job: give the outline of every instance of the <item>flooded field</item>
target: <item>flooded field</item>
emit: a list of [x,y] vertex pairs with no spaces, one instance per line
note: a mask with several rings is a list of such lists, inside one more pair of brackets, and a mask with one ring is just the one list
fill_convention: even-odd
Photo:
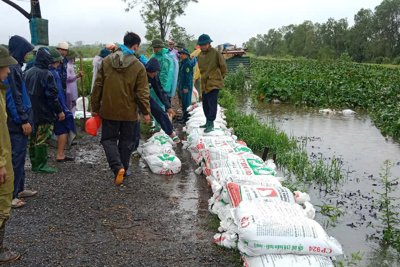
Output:
[[[399,255],[396,251],[390,248],[382,248],[377,240],[366,238],[368,236],[381,234],[381,230],[372,226],[380,226],[377,217],[377,210],[372,205],[377,202],[377,196],[371,190],[382,191],[378,183],[380,170],[385,160],[389,159],[395,164],[391,171],[393,177],[400,177],[400,146],[399,142],[390,138],[385,138],[375,126],[367,114],[363,113],[347,116],[339,113],[323,114],[316,111],[311,111],[291,105],[266,103],[259,108],[252,107],[250,98],[248,101],[242,101],[240,109],[248,114],[253,113],[262,121],[266,122],[273,121],[288,134],[297,138],[299,143],[303,141],[310,157],[323,157],[329,159],[333,157],[339,157],[343,162],[342,171],[345,177],[345,181],[330,192],[326,193],[320,186],[308,185],[302,187],[311,194],[311,201],[314,205],[321,205],[325,204],[335,207],[340,207],[343,214],[334,225],[329,218],[318,213],[315,219],[327,228],[328,234],[334,236],[342,245],[346,255],[362,250],[362,261],[359,266],[400,266]],[[319,212],[319,207],[315,207]]]

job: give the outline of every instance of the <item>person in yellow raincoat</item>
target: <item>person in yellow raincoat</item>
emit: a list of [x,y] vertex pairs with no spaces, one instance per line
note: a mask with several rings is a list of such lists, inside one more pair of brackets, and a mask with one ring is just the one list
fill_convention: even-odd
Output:
[[4,47],[0,45],[0,264],[9,263],[13,262],[19,258],[19,254],[3,248],[3,244],[5,231],[5,224],[8,219],[11,208],[14,186],[14,175],[12,163],[12,150],[9,132],[7,127],[6,106],[5,97],[7,86],[2,83],[7,77],[10,72],[9,66],[17,64],[19,63],[9,55],[9,51]]

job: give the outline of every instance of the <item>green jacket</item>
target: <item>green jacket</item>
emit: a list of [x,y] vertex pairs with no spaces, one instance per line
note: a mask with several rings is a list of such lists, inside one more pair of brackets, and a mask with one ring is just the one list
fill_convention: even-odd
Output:
[[12,164],[12,148],[9,133],[7,126],[6,107],[5,98],[7,86],[1,83],[0,84],[0,168],[5,167],[7,174],[7,179],[6,183],[0,186],[0,195],[4,195],[13,192],[14,188],[14,174]]
[[161,84],[163,88],[167,93],[171,91],[172,86],[172,82],[174,78],[174,67],[172,59],[167,54],[168,50],[164,48],[165,49],[163,49],[157,53],[152,53],[154,54],[150,57],[152,58],[156,58],[159,62],[161,67],[161,71],[158,74]]
[[179,74],[179,87],[177,88],[183,92],[182,90],[185,89],[189,89],[187,90],[192,91],[193,87],[193,64],[189,57],[188,56],[181,64]]
[[224,79],[227,73],[227,66],[224,58],[220,52],[210,46],[208,50],[204,52],[203,51],[199,54],[198,59],[198,65],[200,70],[201,78],[201,87],[202,91],[207,93],[214,89],[224,89]]
[[124,55],[120,49],[116,52],[106,57],[102,62],[96,76],[91,98],[92,110],[99,114],[100,118],[109,120],[120,121],[133,121],[137,120],[137,110],[139,108],[143,115],[150,115],[150,109],[149,99],[150,93],[146,70],[142,63],[133,55],[128,54]]

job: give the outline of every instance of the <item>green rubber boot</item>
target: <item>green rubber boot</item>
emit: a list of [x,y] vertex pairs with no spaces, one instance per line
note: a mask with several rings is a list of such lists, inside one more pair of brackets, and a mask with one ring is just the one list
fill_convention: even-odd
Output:
[[37,162],[37,167],[35,171],[39,173],[53,173],[58,171],[58,169],[49,167],[47,165],[47,155],[48,157],[47,149],[47,145],[43,145],[35,147],[35,159]]
[[204,131],[204,133],[208,133],[212,131],[214,127],[214,121],[208,121],[208,124]]
[[209,123],[208,119],[205,124],[200,126],[200,128],[207,128],[207,127]]

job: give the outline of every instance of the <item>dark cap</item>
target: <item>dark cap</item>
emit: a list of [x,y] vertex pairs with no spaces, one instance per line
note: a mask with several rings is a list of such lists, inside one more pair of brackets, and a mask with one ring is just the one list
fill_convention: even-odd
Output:
[[19,63],[11,56],[10,55],[8,49],[7,49],[3,46],[0,45],[0,67],[6,67],[17,64]]

